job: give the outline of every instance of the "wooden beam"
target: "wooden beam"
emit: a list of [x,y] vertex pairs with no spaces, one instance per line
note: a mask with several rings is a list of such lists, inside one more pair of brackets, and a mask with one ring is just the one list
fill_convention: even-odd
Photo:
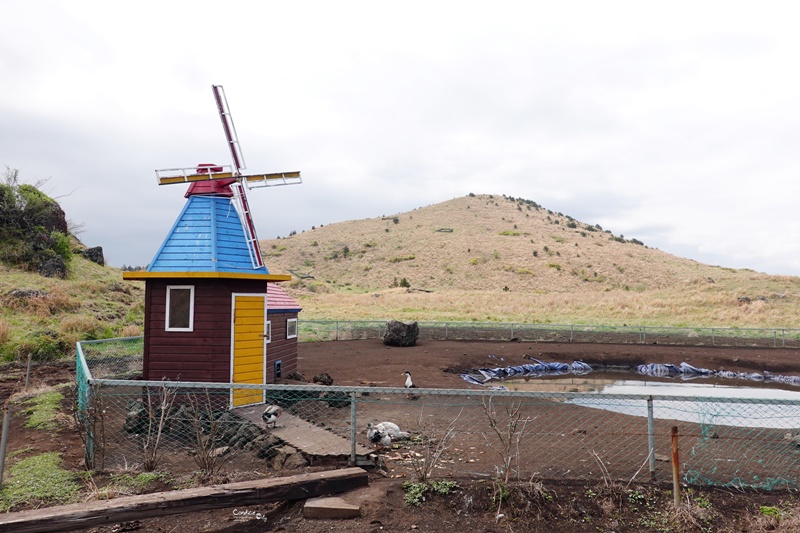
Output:
[[0,514],[0,532],[30,533],[68,531],[174,514],[179,514],[231,507],[241,507],[279,501],[303,499],[344,491],[368,485],[367,471],[355,467],[344,469],[282,477],[147,494],[26,511]]

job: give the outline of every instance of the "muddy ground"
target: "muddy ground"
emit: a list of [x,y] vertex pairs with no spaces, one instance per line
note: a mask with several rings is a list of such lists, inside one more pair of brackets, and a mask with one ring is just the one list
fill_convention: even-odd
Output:
[[[490,479],[458,479],[460,488],[449,496],[431,496],[417,508],[404,504],[403,479],[387,477],[385,472],[370,472],[370,487],[347,494],[345,499],[362,507],[362,517],[348,520],[310,520],[302,518],[302,501],[250,507],[246,510],[261,513],[261,519],[243,513],[244,509],[227,509],[152,519],[94,529],[98,532],[121,531],[351,531],[362,532],[395,531],[629,531],[756,531],[779,527],[782,521],[759,510],[764,506],[791,510],[783,515],[783,526],[788,525],[797,504],[795,493],[786,491],[762,493],[716,488],[693,487],[686,500],[694,502],[690,512],[672,513],[670,485],[609,486],[601,481],[581,482],[542,478],[511,487],[497,511],[497,485]],[[508,365],[528,363],[531,356],[548,362],[582,360],[594,366],[632,367],[642,363],[689,363],[698,367],[744,371],[767,371],[800,376],[800,351],[764,348],[703,348],[654,345],[546,344],[519,342],[483,342],[427,341],[408,348],[385,347],[378,339],[299,344],[299,371],[307,378],[326,371],[339,385],[403,386],[403,371],[409,370],[420,388],[465,388],[470,386],[457,375],[457,370],[496,365],[499,357]],[[82,443],[69,419],[70,403],[65,401],[61,429],[49,432],[24,428],[24,418],[14,406],[8,451],[27,449],[24,455],[55,451],[63,454],[65,467],[77,471],[83,470]],[[34,365],[30,388],[74,381],[73,362]],[[0,397],[4,400],[23,389],[24,367],[8,367],[0,377]],[[228,472],[216,482],[247,479],[244,473]],[[109,479],[111,473],[97,473],[94,482],[100,486]],[[160,490],[165,487],[156,484],[145,490]],[[86,498],[92,498],[92,487],[87,487]]]

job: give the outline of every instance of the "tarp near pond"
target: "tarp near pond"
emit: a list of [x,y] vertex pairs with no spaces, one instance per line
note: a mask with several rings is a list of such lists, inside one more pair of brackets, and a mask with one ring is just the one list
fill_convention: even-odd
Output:
[[[490,368],[481,368],[460,374],[463,380],[476,385],[489,386],[492,382],[503,381],[507,379],[549,377],[569,374],[582,375],[590,373],[593,369],[590,365],[581,361],[573,361],[572,363],[552,362],[547,363],[531,358],[533,363],[520,365]],[[723,370],[712,370],[693,366],[683,361],[680,365],[651,363],[639,365],[635,368],[639,374],[652,377],[669,378],[679,377],[686,380],[704,377],[712,377],[781,383],[800,386],[800,376],[785,376],[765,371],[761,373],[755,372],[739,372]],[[502,386],[492,386],[492,388],[506,389]],[[490,354],[489,358],[498,358]]]

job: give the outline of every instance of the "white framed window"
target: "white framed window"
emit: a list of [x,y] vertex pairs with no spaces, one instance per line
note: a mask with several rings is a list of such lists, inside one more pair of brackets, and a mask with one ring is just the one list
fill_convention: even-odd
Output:
[[166,303],[166,314],[165,327],[166,331],[181,331],[188,332],[193,331],[194,297],[194,286],[167,286]]
[[271,341],[272,334],[271,329],[271,321],[266,321],[265,326],[265,333],[264,335],[265,343],[270,343]]
[[295,318],[291,319],[287,319],[286,326],[286,339],[297,338],[297,325],[298,319]]

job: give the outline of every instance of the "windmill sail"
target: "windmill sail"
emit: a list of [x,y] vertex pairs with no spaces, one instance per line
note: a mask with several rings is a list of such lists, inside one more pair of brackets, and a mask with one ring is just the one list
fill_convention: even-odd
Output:
[[156,170],[156,175],[159,185],[182,183],[191,183],[186,197],[198,194],[225,196],[229,196],[241,222],[253,269],[258,269],[264,267],[255,227],[243,184],[251,188],[303,183],[299,171],[284,172],[264,174],[242,174],[241,170],[246,168],[243,155],[225,94],[221,85],[212,85],[212,89],[230,153],[232,165],[201,164],[195,167]]

